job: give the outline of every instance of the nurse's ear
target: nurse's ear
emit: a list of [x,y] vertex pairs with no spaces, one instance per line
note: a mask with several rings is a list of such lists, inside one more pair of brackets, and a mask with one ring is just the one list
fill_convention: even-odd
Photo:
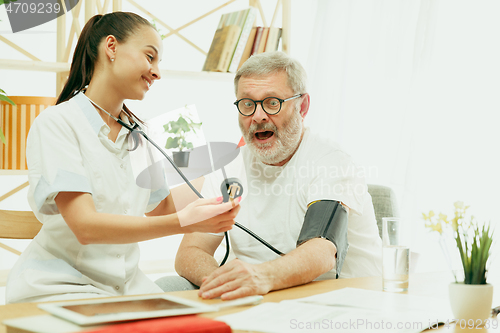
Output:
[[114,62],[116,55],[116,51],[118,43],[116,37],[112,35],[109,35],[105,38],[104,43],[104,49],[106,56],[110,62]]

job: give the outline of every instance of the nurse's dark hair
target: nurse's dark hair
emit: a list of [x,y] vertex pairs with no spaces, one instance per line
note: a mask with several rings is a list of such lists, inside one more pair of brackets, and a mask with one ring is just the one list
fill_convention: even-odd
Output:
[[[128,12],[113,12],[103,15],[95,15],[86,23],[79,37],[74,53],[71,65],[68,79],[64,87],[57,100],[56,105],[69,100],[76,94],[84,89],[90,82],[93,76],[95,67],[98,57],[98,47],[102,40],[111,34],[120,42],[124,42],[133,34],[144,26],[148,26],[156,30],[154,26],[146,19],[136,14]],[[140,119],[135,116],[124,104],[123,108],[129,117],[133,117],[143,123]],[[135,144],[139,142],[134,138]]]

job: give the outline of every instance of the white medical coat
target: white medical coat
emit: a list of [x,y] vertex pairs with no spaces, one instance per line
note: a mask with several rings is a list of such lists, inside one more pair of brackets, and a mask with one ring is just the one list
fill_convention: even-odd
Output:
[[6,303],[33,301],[42,301],[46,299],[67,299],[74,295],[112,296],[163,292],[160,288],[138,269],[139,253],[138,244],[80,244],[60,214],[54,200],[60,191],[86,192],[92,195],[97,212],[123,215],[142,216],[156,207],[170,192],[165,181],[154,190],[137,187],[130,161],[128,138],[129,130],[122,128],[115,143],[108,139],[109,128],[83,93],[79,93],[69,101],[46,109],[35,120],[30,130],[27,143],[27,158],[30,184],[28,200],[33,211],[43,225],[39,233],[24,252],[9,274],[6,291]]

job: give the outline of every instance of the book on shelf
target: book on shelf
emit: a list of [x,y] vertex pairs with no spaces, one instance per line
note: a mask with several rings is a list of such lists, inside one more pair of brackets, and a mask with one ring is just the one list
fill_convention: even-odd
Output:
[[264,27],[259,26],[257,27],[256,28],[256,33],[253,44],[251,53],[249,54],[252,55],[257,54],[258,52],[258,50]]
[[212,43],[203,67],[203,71],[217,71],[219,72],[236,71],[238,65],[257,14],[255,7],[250,7],[242,10],[224,14],[222,15],[213,38]]
[[241,66],[251,55],[266,52],[276,51],[279,45],[282,31],[282,29],[277,27],[268,27],[254,26],[257,15],[257,9],[253,7],[242,10],[224,14],[221,17],[214,36],[202,70],[207,71],[228,72],[235,73]]
[[257,28],[258,27],[252,27],[244,50],[239,63],[238,68],[238,70],[249,57],[250,57],[252,50],[256,34]]
[[228,25],[221,28],[216,31],[208,54],[203,67],[203,71],[209,71],[226,72],[229,66],[230,62],[241,28],[236,25]]
[[258,48],[256,53],[263,53],[265,50],[266,45],[269,33],[270,28],[268,27],[264,27],[262,33],[261,39],[260,39]]
[[[257,27],[253,27],[249,37],[247,43],[246,47],[239,64],[238,70],[243,64],[250,56],[258,53],[259,46],[261,46],[262,36],[264,28],[259,26]],[[281,40],[282,28],[271,28],[264,48],[264,52],[278,51]]]
[[251,8],[246,9],[243,17],[245,18],[243,24],[239,38],[232,57],[231,62],[228,69],[229,72],[236,72],[239,66],[241,59],[246,48],[247,42],[250,36],[257,14],[257,9],[253,7],[249,7]]
[[270,52],[277,51],[278,49],[279,41],[281,36],[282,30],[281,28],[275,27],[270,27],[269,33],[266,44],[264,53],[265,52]]

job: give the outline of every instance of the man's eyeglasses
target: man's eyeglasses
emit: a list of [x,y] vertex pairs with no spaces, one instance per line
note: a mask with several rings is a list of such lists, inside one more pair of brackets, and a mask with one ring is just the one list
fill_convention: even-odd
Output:
[[262,108],[267,114],[271,115],[275,115],[280,112],[283,103],[290,100],[303,96],[303,94],[299,94],[286,99],[282,99],[275,97],[268,97],[262,100],[255,101],[249,98],[245,98],[238,100],[234,103],[240,113],[244,116],[250,116],[254,114],[256,110],[257,103],[261,103]]

